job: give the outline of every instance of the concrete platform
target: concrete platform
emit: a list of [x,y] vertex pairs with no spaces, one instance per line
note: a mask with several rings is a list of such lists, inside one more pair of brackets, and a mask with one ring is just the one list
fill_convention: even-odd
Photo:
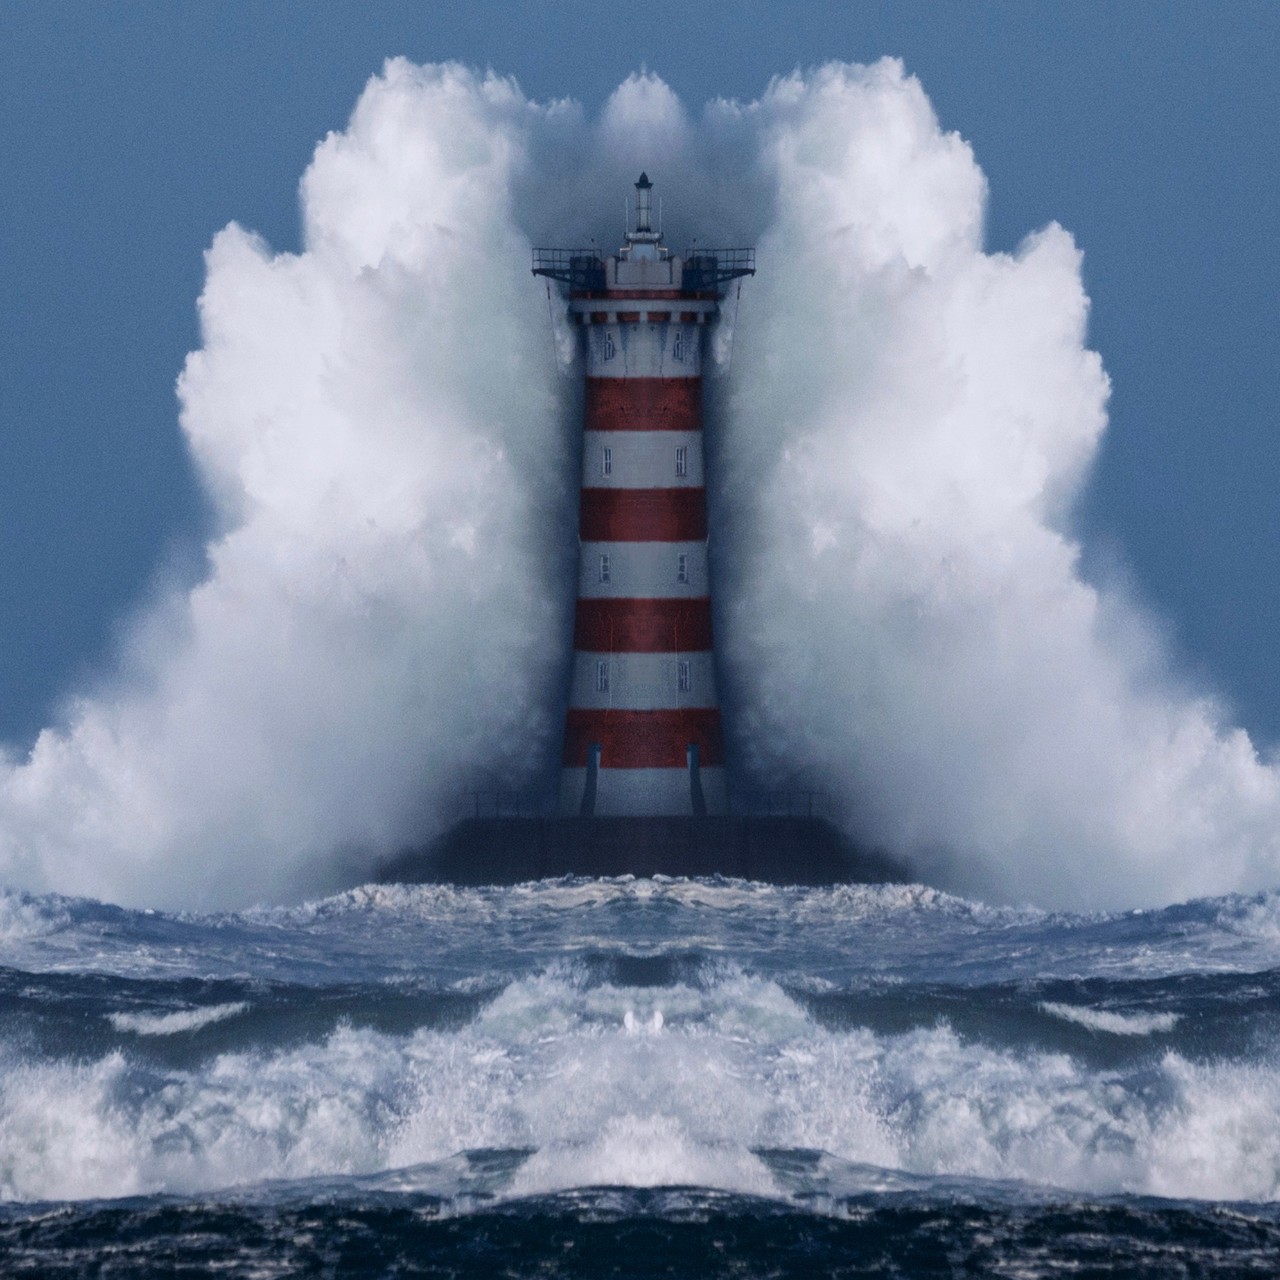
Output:
[[408,883],[507,884],[566,875],[598,877],[667,875],[696,877],[718,875],[792,885],[904,882],[912,877],[883,854],[856,849],[831,823],[817,817],[705,817],[529,817],[473,818],[462,821],[428,848],[407,851],[385,864],[378,873],[379,881]]

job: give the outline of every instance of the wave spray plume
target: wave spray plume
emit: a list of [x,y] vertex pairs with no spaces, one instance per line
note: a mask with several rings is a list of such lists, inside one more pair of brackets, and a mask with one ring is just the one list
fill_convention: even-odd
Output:
[[[0,765],[0,874],[7,882],[137,902],[220,905],[323,889],[451,820],[460,786],[484,778],[528,783],[554,765],[572,592],[573,407],[547,338],[547,299],[527,277],[529,244],[579,235],[612,244],[621,219],[612,198],[644,166],[662,178],[670,242],[693,240],[702,222],[758,244],[761,267],[732,334],[732,361],[712,396],[712,543],[726,714],[740,768],[761,779],[819,778],[859,838],[890,847],[951,887],[1054,905],[1135,904],[1270,884],[1280,868],[1280,777],[1207,696],[1188,693],[1140,613],[1120,592],[1084,582],[1069,517],[1105,426],[1106,374],[1086,344],[1079,250],[1057,225],[1033,233],[1013,255],[983,251],[985,181],[967,144],[941,129],[921,86],[893,59],[777,79],[754,104],[713,102],[694,120],[656,76],[631,77],[593,123],[570,103],[531,104],[509,80],[394,60],[367,87],[346,130],[323,141],[302,183],[303,251],[277,254],[234,224],[214,239],[201,306],[203,341],[179,380],[183,431],[219,515],[206,578],[141,615],[115,680],[72,702],[29,755]],[[562,360],[570,343],[552,307]]]

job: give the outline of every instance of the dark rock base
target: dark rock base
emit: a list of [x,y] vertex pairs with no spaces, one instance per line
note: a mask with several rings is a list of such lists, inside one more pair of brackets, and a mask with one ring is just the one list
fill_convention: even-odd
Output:
[[671,817],[472,818],[462,821],[426,849],[407,851],[381,867],[378,878],[382,882],[500,885],[570,875],[589,877],[724,876],[788,885],[901,882],[910,878],[906,870],[880,854],[857,850],[829,821],[805,817]]

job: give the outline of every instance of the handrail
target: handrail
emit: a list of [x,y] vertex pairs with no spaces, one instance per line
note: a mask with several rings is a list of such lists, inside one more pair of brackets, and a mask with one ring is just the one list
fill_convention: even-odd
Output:
[[532,273],[554,279],[576,290],[603,288],[605,275],[604,263],[598,251],[593,248],[566,249],[535,247],[532,251]]
[[[731,248],[690,250],[682,261],[682,293],[715,292],[731,280],[756,274],[755,250],[752,246]],[[576,292],[594,292],[605,288],[605,264],[600,252],[594,248],[570,248],[534,247],[532,251],[532,273],[553,279]]]

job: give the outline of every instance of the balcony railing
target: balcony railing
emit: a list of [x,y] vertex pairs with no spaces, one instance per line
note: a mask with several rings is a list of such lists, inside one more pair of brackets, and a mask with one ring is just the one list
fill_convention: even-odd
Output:
[[602,291],[605,287],[605,273],[604,262],[594,248],[576,249],[534,248],[532,252],[532,274],[545,276],[568,286],[573,291]]
[[[605,263],[595,248],[563,249],[539,247],[532,250],[532,274],[548,277],[568,286],[572,292],[601,292],[606,288]],[[723,286],[734,279],[753,275],[756,269],[754,248],[728,248],[724,249],[690,251],[683,261],[682,290],[692,293],[720,292]]]
[[729,248],[723,249],[690,251],[683,261],[683,288],[691,292],[716,291],[733,279],[754,275],[756,269],[754,248]]

